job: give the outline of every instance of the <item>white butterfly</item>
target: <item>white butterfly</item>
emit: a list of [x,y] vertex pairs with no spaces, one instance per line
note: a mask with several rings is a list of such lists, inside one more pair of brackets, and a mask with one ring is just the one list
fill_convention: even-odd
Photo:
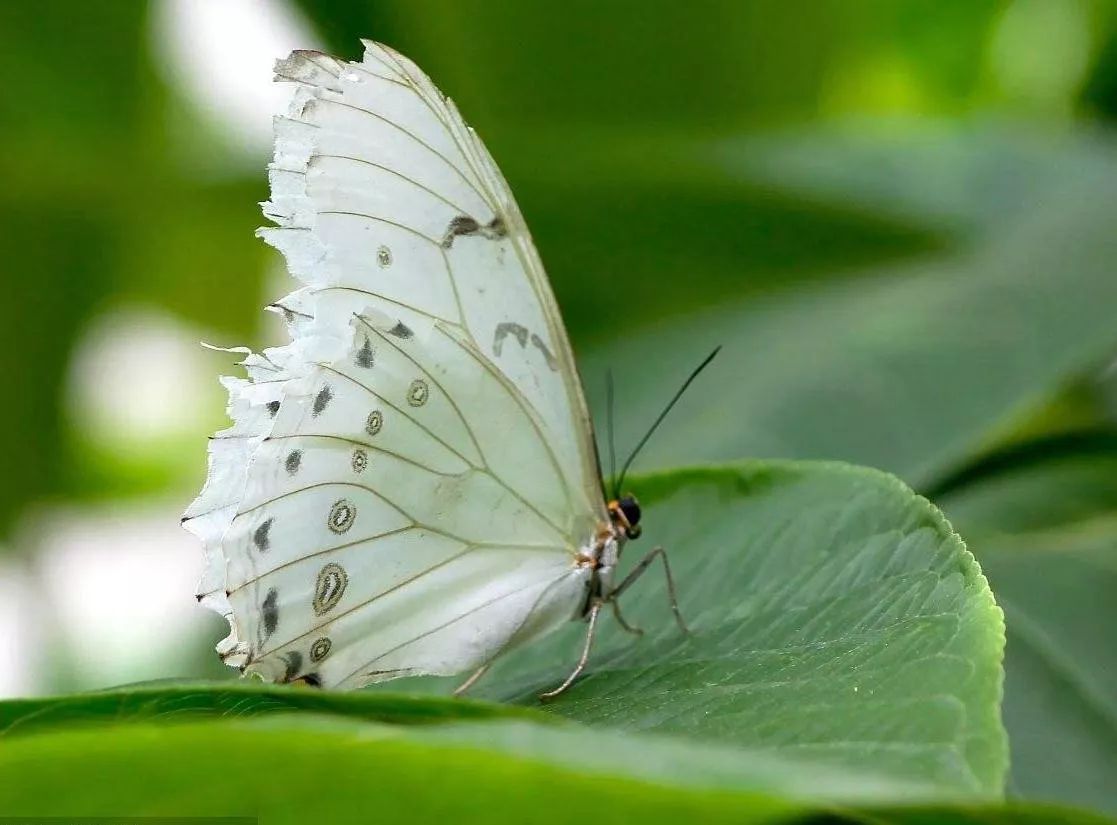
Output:
[[204,543],[206,564],[198,599],[229,619],[231,634],[217,646],[224,662],[268,679],[350,688],[406,675],[475,672],[463,690],[501,653],[578,618],[589,622],[582,658],[570,677],[547,697],[563,691],[585,666],[598,617],[655,558],[667,559],[657,547],[624,581],[614,584],[614,570],[625,542],[639,534],[640,507],[632,496],[606,501],[588,412],[558,309],[519,209],[492,158],[454,106],[413,63],[386,46],[366,41],[363,61],[347,63],[321,53],[297,51],[277,64],[277,79],[297,83],[289,112],[275,120],[276,144],[264,214],[278,225],[257,233],[284,254],[291,273],[305,285],[272,306],[287,318],[292,342],[245,358],[248,379],[224,378],[233,425],[211,441],[208,479],[183,521]]

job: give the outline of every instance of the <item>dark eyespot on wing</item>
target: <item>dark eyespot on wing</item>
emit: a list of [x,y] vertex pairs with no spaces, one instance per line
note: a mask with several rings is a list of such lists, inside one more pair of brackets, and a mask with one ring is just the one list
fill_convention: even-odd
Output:
[[335,607],[342,597],[348,584],[348,576],[344,568],[335,563],[328,563],[319,572],[314,592],[313,607],[316,615],[322,615]]
[[278,400],[274,400],[267,402],[266,407],[269,412],[270,416],[274,418],[277,414],[280,408],[281,402]]
[[319,662],[327,656],[332,648],[332,640],[328,637],[320,637],[314,641],[311,647],[310,654],[311,661],[315,663]]
[[356,516],[356,507],[348,499],[339,499],[332,506],[327,519],[327,525],[330,530],[335,533],[340,534],[347,532],[351,527]]
[[419,379],[413,380],[408,389],[407,400],[410,406],[415,407],[420,407],[426,404],[429,396],[429,388],[425,380]]

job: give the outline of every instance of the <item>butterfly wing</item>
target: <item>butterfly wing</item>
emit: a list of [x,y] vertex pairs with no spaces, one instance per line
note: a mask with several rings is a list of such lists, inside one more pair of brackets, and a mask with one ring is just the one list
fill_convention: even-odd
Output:
[[232,633],[217,647],[228,662],[281,681],[313,673],[323,684],[349,687],[412,673],[455,673],[484,663],[501,650],[570,619],[584,604],[590,573],[573,558],[606,519],[585,403],[555,302],[518,209],[490,156],[453,106],[413,64],[380,44],[367,43],[363,63],[346,63],[319,53],[297,52],[277,65],[277,77],[297,83],[289,115],[277,118],[271,199],[263,210],[278,225],[259,233],[282,252],[302,287],[273,306],[287,317],[292,343],[245,359],[249,379],[226,379],[234,425],[213,439],[207,484],[186,515],[186,526],[203,539],[207,558],[200,599],[229,618]]

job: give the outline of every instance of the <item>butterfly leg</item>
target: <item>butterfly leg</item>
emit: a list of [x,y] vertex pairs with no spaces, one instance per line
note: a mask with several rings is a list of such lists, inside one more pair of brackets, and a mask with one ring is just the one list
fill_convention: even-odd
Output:
[[576,666],[564,681],[557,688],[539,695],[540,700],[545,702],[555,698],[565,692],[582,672],[587,664],[595,635],[597,619],[603,602],[595,601],[590,609],[588,619],[588,627],[582,653]]
[[686,635],[691,633],[683,618],[678,605],[675,584],[665,550],[661,547],[657,547],[644,556],[622,581],[607,596],[607,601],[614,601],[643,574],[657,557],[662,560],[666,578],[669,601],[678,626]]
[[478,681],[482,678],[492,665],[492,660],[482,665],[460,685],[452,693],[453,697],[458,697],[462,695]]
[[642,628],[635,626],[629,624],[622,615],[619,603],[616,599],[610,599],[610,603],[616,620],[622,629],[634,635],[641,636],[645,633]]

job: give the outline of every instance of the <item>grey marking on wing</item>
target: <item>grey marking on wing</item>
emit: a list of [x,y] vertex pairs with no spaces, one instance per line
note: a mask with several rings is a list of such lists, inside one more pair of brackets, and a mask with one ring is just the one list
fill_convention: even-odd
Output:
[[291,309],[278,302],[274,302],[268,306],[277,309],[283,313],[285,320],[289,323],[293,323],[296,317],[300,317],[306,319],[313,319],[313,316],[307,313]]
[[483,225],[479,224],[476,219],[466,215],[459,215],[451,220],[441,242],[442,246],[447,249],[451,248],[455,237],[460,236],[478,235],[491,240],[497,240],[504,237],[507,233],[503,220],[499,215],[487,224]]
[[374,357],[375,353],[370,339],[367,335],[364,338],[364,344],[358,352],[355,359],[358,366],[364,368],[371,368],[374,363]]
[[333,396],[330,387],[326,384],[318,393],[313,403],[312,410],[312,415],[315,417],[319,416],[326,408]]
[[270,541],[269,532],[274,520],[273,518],[269,518],[258,526],[253,534],[253,542],[259,551],[264,552],[270,549]]
[[302,667],[303,661],[302,654],[296,651],[290,651],[282,657],[286,666],[283,681],[288,683],[295,678]]
[[514,322],[502,322],[496,326],[494,335],[493,350],[495,356],[499,357],[502,353],[504,339],[511,334],[519,342],[522,347],[526,347],[529,340],[543,355],[548,367],[553,371],[558,371],[558,364],[557,360],[540,337],[534,333],[529,333],[528,329],[522,325]]
[[402,322],[397,322],[397,324],[391,329],[387,331],[387,333],[402,339],[409,339],[414,336],[414,332]]
[[266,641],[275,631],[278,625],[279,616],[277,604],[278,598],[278,592],[276,588],[270,588],[262,604],[262,614],[264,635],[262,641]]
[[543,355],[549,368],[553,371],[557,371],[559,367],[557,360],[549,350],[544,342],[538,335],[533,333],[531,336],[531,341],[540,351]]
[[293,476],[300,470],[302,455],[302,450],[297,449],[291,451],[287,456],[285,460],[285,468],[287,473]]
[[522,346],[526,346],[528,338],[529,332],[526,327],[514,322],[502,322],[497,325],[495,330],[493,346],[493,351],[496,356],[501,356],[504,338],[510,334],[514,336]]

